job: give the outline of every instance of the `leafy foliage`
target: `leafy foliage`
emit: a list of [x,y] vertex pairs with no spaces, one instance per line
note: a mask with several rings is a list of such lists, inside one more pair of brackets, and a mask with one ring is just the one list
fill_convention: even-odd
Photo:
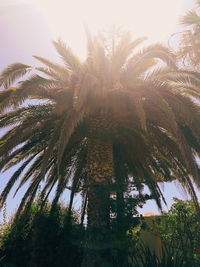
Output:
[[[9,221],[1,226],[0,241],[0,256],[2,259],[2,263],[6,266],[12,263],[15,267],[26,267],[34,265],[40,267],[45,267],[53,265],[55,266],[80,266],[83,258],[84,248],[84,240],[88,230],[84,226],[80,221],[80,215],[77,211],[73,211],[70,220],[66,208],[61,205],[58,205],[52,209],[52,205],[48,202],[41,210],[41,204],[44,197],[40,196],[34,201],[29,211],[18,216],[14,215]],[[111,266],[128,266],[128,256],[130,251],[134,251],[139,239],[138,231],[142,226],[143,222],[142,218],[138,217],[137,206],[142,206],[148,197],[144,196],[140,198],[133,196],[126,195],[124,205],[126,213],[124,222],[119,221],[116,212],[116,200],[113,199],[112,208],[112,216],[110,224],[109,239],[109,243],[106,243],[110,251],[110,260]]]
[[[111,202],[111,218],[109,235],[111,236],[109,240],[112,240],[111,249],[111,254],[113,266],[128,266],[128,260],[130,253],[130,251],[134,251],[135,246],[139,243],[139,233],[144,224],[143,217],[139,216],[137,209],[139,207],[141,208],[148,200],[153,198],[153,196],[147,195],[142,194],[142,188],[140,195],[136,194],[136,187],[133,181],[130,181],[123,185],[123,190],[121,187],[120,189],[125,192],[123,196],[124,197],[120,197],[119,187],[117,193],[112,195],[110,202]],[[113,187],[117,186],[117,184],[114,184]]]
[[130,265],[128,266],[141,267],[179,267],[188,266],[190,265],[185,265],[185,260],[184,253],[178,250],[165,245],[162,250],[162,256],[160,257],[153,251],[148,247],[143,244],[140,244],[136,249],[134,255],[131,257],[130,255]]
[[181,34],[181,37],[179,47],[179,52],[180,58],[182,58],[184,63],[188,66],[186,67],[192,67],[193,71],[194,69],[198,70],[200,61],[200,5],[199,0],[195,0],[195,7],[187,12],[181,19],[180,21],[183,26],[184,26],[184,30]]
[[52,213],[49,203],[41,210],[41,205],[40,200],[38,200],[32,204],[31,209],[28,214],[23,214],[19,217],[13,217],[13,219],[3,230],[1,234],[1,242],[0,253],[3,258],[2,263],[9,267],[11,263],[19,267],[33,266],[44,267],[51,266],[53,262],[53,266],[80,266],[82,258],[83,250],[81,246],[81,241],[83,240],[84,230],[78,223],[77,219],[77,215],[73,214],[72,224],[66,221],[66,209],[59,205]]
[[185,256],[187,260],[188,264],[192,264],[192,266],[199,266],[200,262],[200,223],[199,216],[196,212],[194,203],[190,200],[186,201],[175,199],[175,203],[172,206],[168,213],[166,213],[164,217],[161,217],[155,220],[153,231],[156,232],[167,246],[177,249],[180,251],[184,251]]

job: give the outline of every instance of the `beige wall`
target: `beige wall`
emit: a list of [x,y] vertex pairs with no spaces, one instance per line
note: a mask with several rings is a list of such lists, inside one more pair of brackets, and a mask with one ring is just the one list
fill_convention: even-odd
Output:
[[[151,250],[155,250],[157,256],[159,257],[161,256],[162,244],[160,237],[147,230],[142,230],[140,235],[141,239],[144,243],[148,245],[148,246]],[[145,221],[150,227],[153,223],[154,218],[155,220],[155,216],[151,216],[145,217],[144,215]],[[161,215],[160,217],[162,217]]]

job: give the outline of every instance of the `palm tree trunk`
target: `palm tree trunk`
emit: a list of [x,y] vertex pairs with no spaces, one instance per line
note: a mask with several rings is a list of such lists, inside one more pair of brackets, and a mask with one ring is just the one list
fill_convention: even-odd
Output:
[[88,141],[88,158],[87,162],[88,172],[88,195],[87,218],[87,229],[86,248],[83,262],[82,266],[86,267],[108,266],[106,265],[109,261],[109,235],[108,235],[110,211],[109,203],[110,191],[109,185],[111,181],[112,177],[113,167],[112,143],[106,142],[101,141],[100,138],[94,137],[90,137]]

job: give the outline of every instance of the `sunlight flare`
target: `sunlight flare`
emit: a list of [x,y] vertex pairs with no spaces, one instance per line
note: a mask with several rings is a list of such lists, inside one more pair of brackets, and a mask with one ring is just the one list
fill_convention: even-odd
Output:
[[93,32],[113,24],[121,26],[131,31],[135,37],[146,35],[153,41],[165,41],[175,28],[182,10],[183,2],[185,1],[177,0],[150,0],[108,0],[87,0],[83,1],[77,0],[72,1],[70,0],[51,1],[41,0],[37,0],[37,4],[51,28],[59,35],[64,36],[68,36],[69,30],[72,35],[80,35],[83,29],[82,25],[85,21]]

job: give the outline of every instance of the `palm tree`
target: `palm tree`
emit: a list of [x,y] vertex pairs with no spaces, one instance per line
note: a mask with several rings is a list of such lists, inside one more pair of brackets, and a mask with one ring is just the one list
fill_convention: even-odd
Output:
[[[87,210],[87,223],[89,231],[86,244],[86,255],[82,266],[94,266],[109,260],[109,241],[105,230],[109,228],[109,205],[110,189],[114,183],[117,196],[123,203],[123,198],[125,181],[131,177],[140,193],[143,183],[147,184],[160,209],[160,200],[161,192],[156,181],[177,179],[190,192],[197,205],[197,200],[192,181],[199,187],[200,183],[198,176],[199,170],[194,157],[200,153],[200,124],[199,107],[190,97],[198,97],[200,76],[196,73],[177,70],[173,54],[159,43],[140,50],[135,49],[143,42],[144,37],[131,42],[130,34],[124,33],[120,40],[110,47],[101,43],[100,39],[91,37],[88,33],[88,58],[82,63],[62,41],[53,42],[55,47],[64,62],[64,66],[52,62],[41,57],[34,57],[46,66],[34,68],[20,63],[15,63],[7,67],[0,76],[0,83],[4,88],[0,94],[0,128],[9,127],[8,131],[3,135],[0,141],[0,169],[4,171],[19,163],[21,163],[8,182],[0,196],[1,207],[15,183],[20,179],[16,192],[29,180],[29,184],[19,206],[18,213],[29,208],[34,199],[41,184],[45,202],[52,190],[56,187],[53,204],[57,203],[66,186],[71,189],[71,195],[69,207],[69,214],[71,209],[75,193],[81,191],[83,198],[83,214]],[[21,82],[20,77],[25,77]]]
[[182,59],[184,59],[184,63],[189,63],[193,69],[195,69],[199,70],[200,58],[200,2],[199,0],[195,0],[195,7],[187,12],[181,19],[180,21],[182,26],[184,26],[184,30],[181,33],[179,45],[179,54]]

